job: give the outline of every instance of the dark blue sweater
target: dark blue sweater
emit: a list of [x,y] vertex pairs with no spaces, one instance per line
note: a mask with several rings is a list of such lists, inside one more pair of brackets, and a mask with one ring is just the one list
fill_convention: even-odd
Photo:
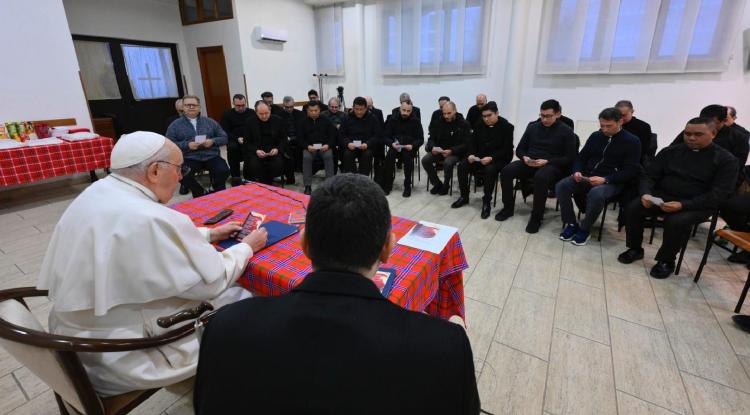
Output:
[[638,173],[641,154],[641,144],[639,138],[626,130],[622,129],[610,138],[600,131],[592,133],[577,157],[574,166],[574,172],[580,172],[586,176],[596,176],[603,177],[609,182],[615,184],[623,184],[635,177]]

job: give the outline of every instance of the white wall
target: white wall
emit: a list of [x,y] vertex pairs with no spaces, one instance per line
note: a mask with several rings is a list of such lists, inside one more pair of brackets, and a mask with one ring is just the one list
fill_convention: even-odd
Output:
[[[291,95],[297,100],[307,100],[306,92],[311,88],[317,88],[317,82],[311,75],[316,72],[315,38],[313,9],[300,1],[288,0],[235,0],[235,15],[238,22],[243,66],[247,79],[247,86],[250,103],[260,98],[260,93],[267,90],[272,91],[276,102],[280,102],[284,95]],[[254,31],[256,26],[264,26],[289,31],[288,43],[280,44],[256,41]]]
[[2,0],[2,9],[0,29],[0,54],[2,58],[0,82],[0,122],[64,118],[74,117],[79,125],[91,128],[91,123],[78,72],[78,66],[70,32],[68,28],[62,3],[58,0],[39,0],[31,2],[24,0]]
[[[184,39],[178,1],[171,2],[160,0],[63,0],[69,28],[72,34],[117,38],[122,39],[160,42],[177,44],[178,56],[182,73],[187,79],[189,85],[191,85],[191,74],[195,74],[199,78],[200,72],[191,72],[187,55],[188,55]],[[194,88],[190,87],[191,93]]]

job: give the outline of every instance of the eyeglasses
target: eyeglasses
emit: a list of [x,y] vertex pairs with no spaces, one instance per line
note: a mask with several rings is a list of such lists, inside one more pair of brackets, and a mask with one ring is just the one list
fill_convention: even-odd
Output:
[[184,107],[189,108],[197,108],[201,106],[198,104],[184,104]]
[[159,160],[155,162],[158,163],[165,163],[178,168],[178,170],[181,176],[186,176],[191,170],[189,166],[182,164],[180,165],[172,163],[168,161],[160,160]]

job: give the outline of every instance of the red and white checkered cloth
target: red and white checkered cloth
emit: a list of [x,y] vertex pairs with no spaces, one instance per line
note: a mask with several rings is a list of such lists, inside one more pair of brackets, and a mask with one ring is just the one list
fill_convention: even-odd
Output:
[[28,147],[4,150],[0,150],[0,186],[7,186],[32,182],[54,177],[86,172],[98,169],[108,168],[110,164],[110,156],[114,144],[112,138],[100,137],[95,139],[57,144]]
[[[396,269],[397,275],[388,297],[393,302],[407,309],[426,312],[431,315],[446,319],[454,315],[464,318],[464,299],[462,271],[468,267],[459,236],[455,234],[439,255],[403,245],[396,245],[387,263],[382,267]],[[290,212],[307,205],[309,197],[297,192],[255,184],[249,184],[173,205],[173,208],[190,216],[196,225],[201,226],[204,221],[225,208],[234,209],[234,214],[222,222],[241,221],[252,211],[267,214],[267,220],[275,220],[286,223]],[[260,252],[251,259],[246,271],[246,275],[239,280],[240,284],[254,293],[261,296],[280,295],[288,292],[303,280],[312,270],[310,262],[300,250],[299,232]],[[392,229],[398,240],[407,233],[417,222],[393,216]]]

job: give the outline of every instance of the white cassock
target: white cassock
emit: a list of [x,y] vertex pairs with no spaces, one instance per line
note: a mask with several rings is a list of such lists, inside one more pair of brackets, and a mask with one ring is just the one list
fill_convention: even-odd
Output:
[[[111,175],[90,186],[72,202],[57,224],[41,268],[38,289],[48,289],[53,305],[49,319],[50,331],[57,334],[92,338],[136,338],[156,336],[174,328],[163,329],[156,325],[156,319],[196,305],[207,299],[217,307],[250,296],[243,288],[234,285],[253,253],[248,244],[240,243],[220,253],[209,243],[209,229],[196,227],[189,217],[158,203],[154,193],[138,183],[118,175]],[[135,390],[159,387],[181,381],[194,375],[197,367],[199,341],[192,335],[167,346],[139,351],[79,355],[95,388],[104,397]]]

